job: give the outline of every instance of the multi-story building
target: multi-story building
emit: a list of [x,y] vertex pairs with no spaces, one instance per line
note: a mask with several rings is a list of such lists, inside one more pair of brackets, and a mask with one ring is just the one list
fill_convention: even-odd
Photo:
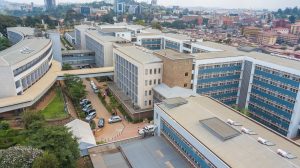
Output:
[[290,28],[278,27],[276,28],[272,28],[272,32],[273,31],[277,33],[284,34],[288,34],[290,30],[288,29]]
[[95,51],[95,62],[97,67],[103,67],[112,66],[113,64],[113,43],[120,43],[125,42],[127,41],[119,37],[109,36],[104,36],[99,34],[98,31],[93,30],[89,30],[85,32],[86,36],[85,38],[86,42],[86,47],[88,50]]
[[141,109],[153,108],[153,93],[152,88],[162,82],[163,66],[162,60],[152,54],[152,53],[145,51],[145,49],[134,46],[127,46],[123,47],[113,48],[115,70],[114,81],[116,83],[117,87],[121,89],[126,96],[128,96],[133,104]]
[[88,25],[78,25],[74,27],[75,31],[75,41],[76,45],[75,45],[77,49],[79,49],[86,50],[86,46],[85,33],[87,30],[96,30],[96,28],[92,26]]
[[257,37],[257,36],[259,33],[260,32],[260,28],[256,27],[250,26],[248,27],[244,27],[242,30],[242,34],[250,40],[252,41],[256,41]]
[[189,43],[192,39],[191,37],[185,35],[169,33],[165,33],[167,34],[164,34],[164,49],[171,49],[180,52],[190,53],[191,51],[188,45]]
[[292,34],[278,34],[277,42],[281,44],[282,43],[284,43],[292,46],[297,45],[299,40],[299,36]]
[[257,43],[263,45],[272,45],[276,44],[277,38],[277,33],[273,32],[269,32],[269,31],[267,32],[260,32],[257,37]]
[[73,31],[71,32],[65,32],[64,37],[71,45],[75,45],[76,43],[75,44],[76,41],[75,36],[75,32]]
[[291,33],[295,35],[299,35],[300,33],[300,22],[297,23],[292,25],[291,26]]
[[288,28],[289,26],[289,21],[286,19],[276,19],[278,20],[273,20],[272,22],[272,26],[276,28]]
[[195,56],[193,74],[193,90],[198,93],[210,96],[221,101],[230,106],[236,105],[242,109],[248,109],[250,117],[256,120],[281,134],[291,138],[295,137],[299,135],[300,114],[300,105],[298,100],[300,96],[299,90],[300,82],[300,65],[299,61],[287,58],[274,56],[255,52],[245,52],[250,50],[246,48],[237,49],[232,47],[217,44],[209,42],[202,42],[203,46],[213,48],[217,48],[223,51],[192,54]]
[[44,0],[45,8],[47,10],[54,9],[56,6],[56,1],[54,0]]
[[141,33],[136,35],[136,44],[137,44],[151,50],[160,50],[164,48],[164,39],[162,35],[163,34],[153,33]]
[[154,124],[158,127],[157,134],[167,140],[193,167],[210,168],[226,168],[233,167],[238,168],[249,167],[271,167],[286,168],[299,167],[300,163],[299,157],[300,153],[299,146],[295,143],[269,130],[269,129],[249,118],[241,115],[236,111],[229,107],[211,98],[203,96],[194,96],[186,98],[178,97],[164,100],[162,103],[155,104],[154,109]]
[[162,77],[162,82],[166,84],[170,87],[176,87],[174,86],[190,89],[191,87],[192,71],[193,59],[190,55],[182,53],[179,53],[175,51],[168,49],[164,50],[162,50],[154,52],[154,55],[158,56],[163,62],[163,69],[164,69]]
[[44,75],[49,69],[51,65],[53,56],[52,53],[52,41],[48,39],[42,38],[32,38],[34,37],[26,38],[32,35],[33,29],[26,28],[20,27],[15,27],[13,28],[8,28],[9,40],[16,44],[9,48],[0,52],[0,57],[1,59],[0,63],[1,73],[0,75],[2,80],[0,82],[1,89],[0,92],[0,98],[21,95],[24,91],[30,87]]

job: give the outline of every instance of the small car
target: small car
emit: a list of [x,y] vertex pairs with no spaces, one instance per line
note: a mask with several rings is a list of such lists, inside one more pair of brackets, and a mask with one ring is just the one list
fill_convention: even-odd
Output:
[[86,112],[90,109],[92,109],[92,105],[90,104],[83,107],[85,108],[81,109],[85,112]]
[[105,122],[104,118],[99,118],[98,123],[98,127],[100,128],[104,127]]
[[84,107],[88,105],[91,104],[91,101],[87,100],[89,101],[85,101],[82,105],[81,103],[81,106]]
[[89,114],[85,119],[85,120],[89,122],[96,117],[96,112],[93,112]]
[[96,112],[96,110],[94,109],[90,109],[85,112],[87,116],[88,115],[92,113],[92,112]]
[[84,99],[80,100],[80,105],[86,104],[84,103],[90,100],[87,99]]
[[156,127],[155,125],[147,125],[149,126],[145,126],[144,128],[138,130],[138,132],[141,136],[142,135],[145,133],[151,133],[155,131]]
[[111,123],[109,124],[118,122],[122,121],[121,117],[119,116],[111,116],[113,117],[109,118],[108,123]]

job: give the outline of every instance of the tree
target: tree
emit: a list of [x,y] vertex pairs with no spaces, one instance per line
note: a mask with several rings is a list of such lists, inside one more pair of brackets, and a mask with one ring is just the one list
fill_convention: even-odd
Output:
[[72,70],[73,69],[71,65],[66,63],[65,62],[62,66],[62,70]]
[[34,133],[29,137],[28,138],[28,145],[41,149],[55,155],[59,163],[59,167],[70,168],[74,168],[76,165],[76,160],[80,157],[78,144],[75,138],[73,138],[72,133],[68,131],[67,127],[61,126],[48,126],[40,129]]
[[80,99],[86,96],[87,93],[85,89],[86,88],[82,81],[78,76],[72,75],[65,75],[65,82],[66,86],[65,88],[67,91],[68,95],[73,101],[78,102],[79,102]]
[[160,23],[158,22],[153,22],[151,26],[152,26],[153,30],[154,29],[162,30],[162,27]]
[[0,37],[0,51],[1,51],[5,49],[10,47],[11,46],[9,40],[8,39],[4,37]]
[[43,122],[45,120],[43,115],[41,113],[33,111],[26,111],[24,112],[23,112],[22,116],[22,120],[26,129],[29,129],[31,124],[33,124],[35,122],[41,121]]
[[290,23],[295,23],[296,21],[296,17],[293,15],[292,14],[289,18]]
[[7,122],[9,121],[0,121],[0,130],[8,130],[10,127],[9,123]]
[[36,158],[43,154],[43,151],[39,149],[33,148],[29,146],[16,146],[0,151],[0,167],[3,168],[31,168],[34,160]]
[[34,160],[32,168],[58,168],[59,166],[59,164],[58,160],[55,155],[48,152],[44,152],[43,155],[38,157]]
[[135,24],[145,26],[145,21],[143,20],[137,20],[136,19]]

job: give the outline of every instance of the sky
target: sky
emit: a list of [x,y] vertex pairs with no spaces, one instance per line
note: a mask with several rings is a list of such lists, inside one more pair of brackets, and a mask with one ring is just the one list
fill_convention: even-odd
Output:
[[[167,6],[178,5],[184,7],[207,7],[228,8],[238,8],[257,9],[276,9],[281,8],[299,6],[300,8],[300,0],[158,0],[158,4]],[[7,0],[5,1],[18,2],[23,2],[28,3],[33,2],[37,4],[43,4],[45,0]],[[92,2],[96,0],[55,0],[59,3],[66,2],[77,2],[75,3],[84,2]],[[137,0],[140,1],[146,1],[150,2],[152,0]]]

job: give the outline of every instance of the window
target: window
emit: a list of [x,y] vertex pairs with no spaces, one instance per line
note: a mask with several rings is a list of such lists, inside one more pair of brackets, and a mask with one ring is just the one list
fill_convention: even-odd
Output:
[[159,67],[158,69],[158,74],[162,73],[161,72],[161,69]]
[[145,96],[147,96],[147,91],[145,91]]
[[149,105],[153,104],[152,103],[150,99],[149,101]]
[[162,83],[161,82],[161,81],[162,80],[158,79],[158,84]]
[[187,83],[186,84],[185,82],[184,87],[187,87]]
[[148,81],[146,79],[145,81],[145,86],[149,85],[148,84]]
[[153,91],[149,90],[149,95],[153,94],[152,93],[152,92]]
[[187,73],[186,71],[185,76],[188,76],[188,72]]
[[156,80],[155,78],[153,84],[156,85]]
[[152,80],[149,80],[149,85],[152,85]]
[[145,75],[148,75],[148,69],[145,69]]
[[156,74],[156,69],[154,69],[154,74]]
[[145,106],[147,106],[147,100],[145,100],[144,103]]
[[152,69],[150,69],[150,75],[152,75]]

